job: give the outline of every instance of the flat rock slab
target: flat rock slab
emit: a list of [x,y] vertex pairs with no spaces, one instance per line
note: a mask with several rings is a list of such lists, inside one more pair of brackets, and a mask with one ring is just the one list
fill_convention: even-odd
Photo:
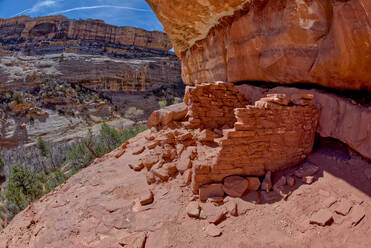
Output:
[[333,216],[331,211],[327,209],[322,209],[312,215],[310,219],[310,224],[316,224],[322,226],[330,225],[333,221]]
[[312,176],[318,172],[319,168],[319,167],[311,163],[307,162],[306,161],[299,169],[294,172],[295,176],[299,177],[303,177]]
[[201,202],[202,201],[207,201],[208,198],[215,197],[224,197],[224,192],[223,185],[221,184],[207,184],[209,185],[204,185],[199,188],[199,193]]
[[365,216],[365,210],[362,206],[358,205],[357,205],[353,207],[351,212],[350,215],[353,227],[359,224]]
[[350,201],[346,200],[341,200],[337,206],[336,205],[335,212],[338,214],[345,216],[347,215],[352,207],[352,203]]
[[206,228],[205,230],[208,236],[215,237],[217,237],[221,235],[222,234],[222,230],[219,228],[214,224],[209,224]]
[[336,197],[332,196],[328,196],[330,197],[326,197],[323,202],[324,206],[328,208],[332,206],[333,204],[337,202],[337,201]]
[[224,182],[223,189],[225,193],[233,197],[241,197],[247,191],[248,187],[248,180],[245,179],[245,178],[238,176],[229,176],[224,179]]

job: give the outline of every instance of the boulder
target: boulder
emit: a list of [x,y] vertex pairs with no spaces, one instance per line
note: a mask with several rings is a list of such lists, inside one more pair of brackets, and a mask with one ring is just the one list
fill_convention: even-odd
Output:
[[257,177],[249,177],[245,178],[248,180],[248,190],[251,191],[256,191],[260,188],[261,182],[260,184],[260,179]]
[[199,188],[199,192],[200,200],[203,201],[207,201],[208,198],[213,197],[224,197],[224,193],[223,186],[222,184],[207,184],[209,185],[204,185]]
[[187,106],[183,103],[181,103],[177,104],[171,105],[159,110],[153,112],[150,116],[147,122],[147,126],[150,128],[152,127],[156,127],[160,125],[165,126],[169,124],[170,122],[175,121],[179,121],[185,118],[186,115],[188,110]]
[[322,209],[318,211],[312,214],[312,215],[310,218],[310,224],[316,224],[322,226],[330,225],[333,221],[333,216],[331,211],[327,209]]
[[242,197],[244,193],[248,190],[249,185],[247,180],[245,178],[238,176],[230,176],[225,178],[223,184],[223,188],[224,192],[230,196],[235,197]]

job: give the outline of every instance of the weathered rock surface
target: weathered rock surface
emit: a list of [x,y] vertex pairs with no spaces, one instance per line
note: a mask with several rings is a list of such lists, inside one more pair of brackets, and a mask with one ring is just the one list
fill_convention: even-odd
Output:
[[338,89],[371,90],[371,75],[369,71],[371,64],[371,36],[370,19],[371,5],[368,0],[332,1],[327,0],[303,1],[281,1],[269,0],[259,1],[255,0],[201,1],[192,0],[181,3],[169,1],[146,0],[157,15],[175,46],[175,50],[182,60],[183,79],[186,84],[196,84],[221,80],[230,82],[253,81],[275,82],[283,84],[302,83],[311,83]]
[[[116,150],[102,158],[96,163],[84,169],[72,177],[64,184],[34,203],[14,218],[7,228],[0,232],[0,247],[16,248],[23,247],[33,248],[44,247],[62,248],[69,247],[99,248],[104,247],[128,247],[145,243],[145,248],[170,247],[240,247],[259,246],[268,247],[273,244],[283,247],[304,247],[309,246],[324,247],[332,247],[339,244],[339,237],[343,237],[342,244],[346,247],[369,248],[371,206],[369,181],[363,174],[368,165],[361,163],[351,166],[343,159],[333,160],[326,150],[318,150],[309,156],[309,160],[319,166],[324,175],[314,185],[304,187],[299,184],[287,202],[277,201],[272,204],[257,205],[259,201],[253,201],[246,197],[242,199],[227,197],[225,205],[218,207],[223,208],[230,202],[237,202],[239,217],[228,217],[217,226],[209,226],[211,237],[206,236],[207,221],[187,217],[187,206],[192,195],[192,188],[182,186],[182,176],[180,172],[167,182],[148,186],[146,182],[147,167],[138,173],[130,169],[128,165],[133,144],[137,147],[147,143],[152,131],[148,130],[131,140],[124,146],[128,150],[119,158],[114,157],[122,148]],[[310,216],[322,208],[323,195],[332,195],[338,199],[351,200],[358,197],[357,203],[346,216],[337,215],[345,222],[327,227],[309,224]],[[150,206],[138,206],[137,199],[150,188],[156,197],[155,201]],[[251,192],[246,196],[255,195],[254,199],[258,198],[260,192]],[[232,203],[230,209],[235,215],[236,205]],[[318,223],[327,223],[326,218],[321,218]],[[224,232],[220,237],[214,238],[220,231]],[[198,201],[194,196],[197,210]]]
[[[58,16],[51,16],[35,18],[31,18],[27,16],[23,16],[7,19],[0,19],[0,34],[3,42],[30,41],[61,40],[92,40],[101,41],[107,43],[145,47],[162,50],[170,50],[172,45],[167,35],[162,32],[156,31],[150,32],[142,29],[131,27],[119,27],[106,24],[101,20],[95,20],[91,19],[85,20],[72,20],[60,15]],[[55,46],[61,45],[61,42],[54,42]]]
[[355,103],[350,99],[331,93],[327,93],[321,90],[312,89],[310,90],[285,87],[276,87],[271,89],[267,89],[245,84],[246,85],[237,86],[239,90],[245,97],[249,97],[253,101],[257,101],[266,94],[285,94],[288,96],[292,96],[300,93],[311,94],[314,96],[313,101],[320,110],[320,117],[317,132],[323,137],[331,137],[339,140],[346,144],[367,159],[371,160],[371,124],[371,109],[369,104],[364,105]]

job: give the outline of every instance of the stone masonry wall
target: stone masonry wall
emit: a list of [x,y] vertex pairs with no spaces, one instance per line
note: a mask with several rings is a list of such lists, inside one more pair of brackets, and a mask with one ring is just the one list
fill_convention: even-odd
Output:
[[312,101],[313,96],[303,94],[294,96],[290,99],[283,94],[272,94],[256,102],[254,106],[248,106],[244,108],[236,108],[234,111],[237,121],[234,125],[234,129],[224,129],[222,138],[215,140],[219,144],[214,153],[208,151],[200,161],[208,161],[209,163],[200,163],[193,166],[193,190],[196,192],[201,185],[207,184],[213,182],[220,182],[226,177],[232,175],[239,175],[260,176],[264,175],[266,171],[276,171],[296,165],[305,159],[311,152],[313,147],[315,134],[317,128],[319,116],[319,110],[316,109]]
[[189,111],[188,113],[190,126],[192,128],[198,127],[207,128],[211,128],[232,127],[236,120],[233,110],[236,108],[240,108],[245,106],[249,103],[233,84],[230,84],[222,82],[217,82],[213,84],[205,84],[194,87],[187,87],[185,95],[184,102],[188,105]]

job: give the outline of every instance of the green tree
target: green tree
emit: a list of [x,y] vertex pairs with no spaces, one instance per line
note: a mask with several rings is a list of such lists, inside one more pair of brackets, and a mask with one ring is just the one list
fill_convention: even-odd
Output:
[[41,197],[43,193],[43,189],[42,184],[38,178],[35,173],[26,167],[22,166],[12,166],[7,184],[5,188],[5,198],[6,200],[5,205],[8,210],[8,214],[12,217],[24,209],[32,202]]
[[46,142],[41,138],[43,137],[38,137],[37,142],[37,146],[40,151],[42,155],[42,156],[46,157],[48,154],[48,146]]
[[0,176],[3,176],[4,174],[3,169],[4,171],[5,164],[3,160],[1,154],[0,157]]

